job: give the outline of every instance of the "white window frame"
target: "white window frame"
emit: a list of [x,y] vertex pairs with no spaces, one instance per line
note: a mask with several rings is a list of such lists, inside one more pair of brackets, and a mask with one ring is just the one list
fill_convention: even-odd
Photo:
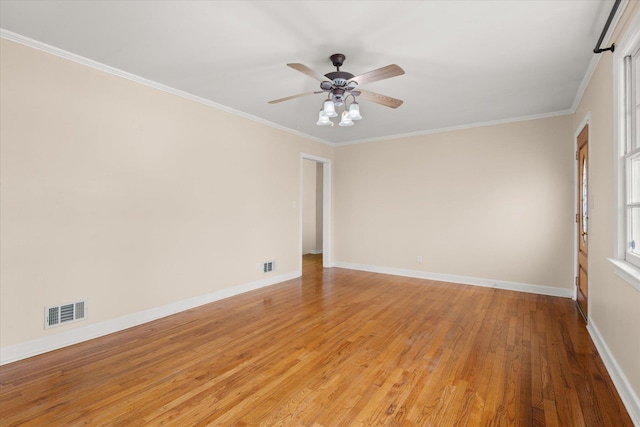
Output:
[[[613,61],[614,129],[614,145],[615,203],[614,257],[609,259],[613,264],[615,273],[640,292],[640,260],[628,250],[628,237],[629,209],[627,204],[628,196],[627,191],[629,156],[627,154],[628,150],[629,132],[627,114],[627,79],[625,75],[625,57],[632,55],[640,48],[640,13],[637,13],[620,42],[616,44]],[[640,123],[636,123],[637,131],[640,131]]]

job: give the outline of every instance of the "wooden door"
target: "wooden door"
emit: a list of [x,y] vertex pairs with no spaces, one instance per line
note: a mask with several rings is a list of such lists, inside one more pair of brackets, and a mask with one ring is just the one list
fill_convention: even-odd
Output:
[[578,233],[578,268],[576,281],[577,289],[577,303],[586,321],[588,313],[588,233],[589,231],[588,220],[588,125],[587,124],[580,133],[578,137],[578,145],[577,157],[578,163],[578,205],[576,218]]

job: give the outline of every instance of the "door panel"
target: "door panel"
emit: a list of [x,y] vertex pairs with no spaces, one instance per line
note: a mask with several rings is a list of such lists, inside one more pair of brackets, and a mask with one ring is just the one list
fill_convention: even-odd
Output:
[[588,124],[580,133],[578,137],[578,151],[577,155],[578,165],[578,213],[576,217],[578,233],[578,252],[577,256],[578,260],[577,284],[577,303],[586,321],[588,317],[588,234],[589,230],[588,217]]

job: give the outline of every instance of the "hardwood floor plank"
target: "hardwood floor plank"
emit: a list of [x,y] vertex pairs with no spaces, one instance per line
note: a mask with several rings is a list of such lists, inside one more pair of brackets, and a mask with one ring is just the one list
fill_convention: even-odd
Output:
[[0,367],[0,425],[5,426],[143,425],[330,426],[344,425],[435,426],[554,426],[632,426],[630,420],[572,301],[530,294],[339,269],[322,269],[320,256],[304,256],[303,277],[219,301],[91,341]]

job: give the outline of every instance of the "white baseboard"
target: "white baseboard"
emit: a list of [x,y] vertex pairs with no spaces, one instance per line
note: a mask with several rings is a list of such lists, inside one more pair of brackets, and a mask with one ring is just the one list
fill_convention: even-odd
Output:
[[589,318],[587,329],[616,388],[624,405],[628,412],[633,422],[636,427],[640,426],[640,397],[636,393],[632,387],[623,371],[617,362],[595,324],[593,319]]
[[5,347],[0,349],[0,366],[9,363],[65,347],[86,341],[119,331],[203,305],[243,293],[293,279],[301,276],[301,271],[297,270],[288,273],[224,289],[204,295],[180,301],[163,306],[154,308],[83,327],[77,328],[52,335]]
[[323,252],[323,250],[321,249],[314,249],[309,252],[312,254],[322,254]]
[[486,287],[523,292],[531,293],[550,296],[555,296],[569,298],[573,297],[573,289],[559,288],[554,287],[496,280],[454,275],[434,273],[412,270],[387,267],[382,267],[360,264],[335,261],[334,266],[336,267],[364,271],[408,277],[425,279]]

